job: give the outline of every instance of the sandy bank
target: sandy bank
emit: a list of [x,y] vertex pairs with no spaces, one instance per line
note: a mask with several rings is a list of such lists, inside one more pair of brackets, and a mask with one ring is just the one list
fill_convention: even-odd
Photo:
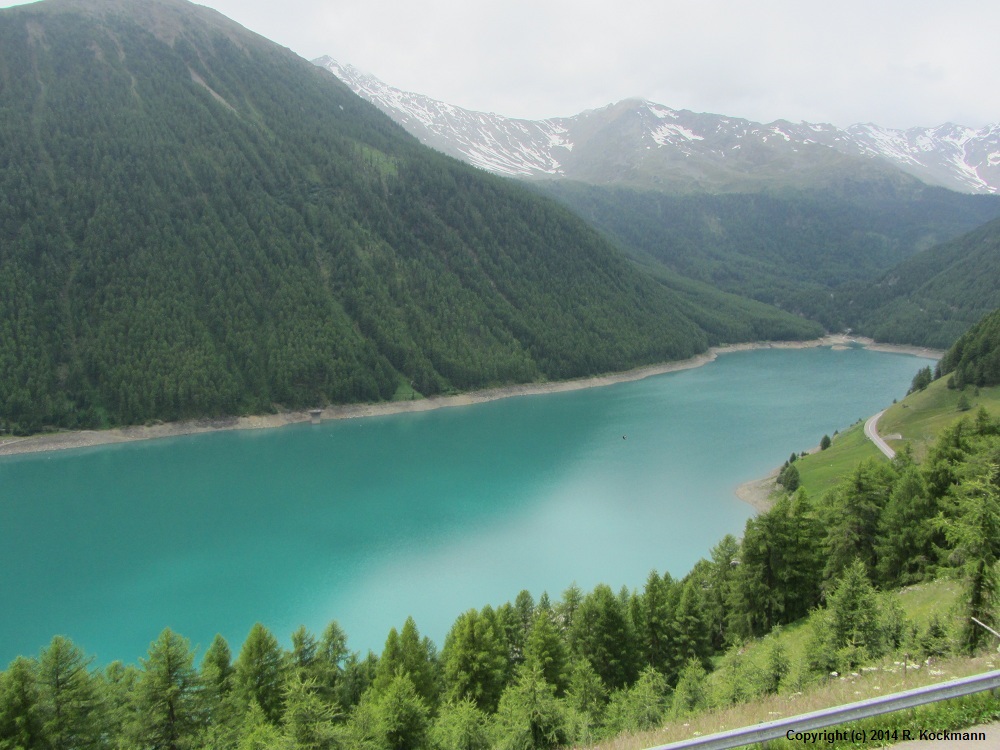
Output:
[[[749,343],[713,348],[693,358],[594,377],[565,381],[516,385],[412,401],[330,406],[323,410],[322,419],[346,419],[425,411],[441,408],[464,406],[513,397],[569,391],[639,380],[655,375],[699,367],[726,353],[759,349],[791,349],[829,346],[837,348],[860,345],[883,351],[894,351],[937,358],[942,353],[931,350],[873,344],[871,340],[841,335],[832,335],[810,341]],[[23,438],[8,438],[0,441],[0,456],[87,447],[141,440],[196,434],[219,430],[271,428],[310,421],[309,411],[295,411],[267,415],[210,419],[117,428],[97,431],[91,430],[50,433]],[[737,495],[758,508],[758,501],[746,499],[737,490]]]
[[780,469],[775,469],[764,478],[752,480],[739,485],[735,490],[735,494],[738,499],[750,505],[759,513],[768,511],[774,503],[770,498],[771,494],[777,490],[777,477]]

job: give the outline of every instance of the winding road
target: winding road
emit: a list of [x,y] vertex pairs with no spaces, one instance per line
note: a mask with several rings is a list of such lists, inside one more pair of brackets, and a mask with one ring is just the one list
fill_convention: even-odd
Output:
[[885,411],[883,410],[869,418],[864,425],[864,433],[888,459],[893,459],[897,453],[879,436],[877,429],[878,421]]

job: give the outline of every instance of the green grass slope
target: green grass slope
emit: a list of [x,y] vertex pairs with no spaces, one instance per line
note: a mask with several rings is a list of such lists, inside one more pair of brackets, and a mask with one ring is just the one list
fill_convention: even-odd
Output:
[[863,422],[859,421],[846,430],[832,437],[831,446],[827,449],[804,456],[795,462],[800,478],[800,484],[810,496],[818,497],[830,490],[863,460],[877,457],[882,455],[870,440],[864,435]]
[[[878,425],[879,433],[896,452],[910,450],[916,460],[921,460],[942,432],[964,418],[973,418],[981,406],[992,414],[1000,413],[1000,387],[968,388],[964,391],[949,388],[947,376],[933,382],[925,389],[911,394],[887,408]],[[856,466],[865,459],[882,457],[881,453],[864,434],[862,420],[833,437],[830,448],[804,456],[794,463],[799,472],[801,485],[811,496],[818,497],[831,489]]]
[[879,432],[896,451],[910,449],[916,458],[921,459],[940,434],[963,418],[974,419],[979,408],[983,407],[992,414],[1000,413],[1000,387],[968,388],[964,391],[948,388],[949,375],[933,382],[924,390],[911,394],[900,402],[889,407],[879,422]]

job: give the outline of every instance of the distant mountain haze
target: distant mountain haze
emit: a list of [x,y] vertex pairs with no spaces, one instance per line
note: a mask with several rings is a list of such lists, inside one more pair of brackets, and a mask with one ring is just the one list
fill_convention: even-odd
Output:
[[755,190],[772,187],[822,187],[846,171],[859,173],[902,172],[926,183],[968,193],[996,193],[1000,188],[1000,123],[977,130],[949,123],[935,128],[888,129],[872,124],[858,124],[844,129],[828,124],[796,123],[780,120],[766,124],[733,117],[680,110],[640,99],[626,100],[573,116],[536,121],[507,118],[500,114],[475,112],[398,89],[328,55],[313,62],[335,74],[355,92],[381,109],[426,144],[489,171],[527,179],[566,178],[597,184],[616,184],[678,192],[723,192]]
[[946,347],[986,312],[1000,304],[996,290],[1000,171],[1000,124],[977,129],[956,125],[898,130],[863,123],[844,129],[830,125],[779,121],[763,124],[721,115],[695,113],[633,98],[570,117],[532,121],[470,111],[399,89],[326,56],[316,61],[426,144],[487,171],[521,179],[563,203],[614,240],[637,262],[775,305],[820,322],[831,331],[850,328],[884,341]]

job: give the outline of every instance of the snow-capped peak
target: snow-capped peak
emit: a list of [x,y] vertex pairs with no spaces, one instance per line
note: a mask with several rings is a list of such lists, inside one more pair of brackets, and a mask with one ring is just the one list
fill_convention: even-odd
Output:
[[[639,172],[677,181],[688,174],[700,185],[711,179],[724,179],[729,183],[756,179],[769,162],[786,175],[799,175],[802,166],[823,169],[823,147],[851,158],[866,158],[890,164],[928,183],[970,193],[1000,193],[1000,123],[976,130],[949,122],[933,128],[889,129],[869,122],[842,129],[826,123],[794,123],[783,120],[762,124],[725,116],[689,112],[642,99],[630,99],[570,117],[531,121],[472,111],[389,86],[372,75],[326,56],[313,62],[333,73],[356,93],[377,106],[426,144],[494,173],[517,177],[572,177],[589,181],[614,182]],[[683,160],[683,175],[666,175]]]

